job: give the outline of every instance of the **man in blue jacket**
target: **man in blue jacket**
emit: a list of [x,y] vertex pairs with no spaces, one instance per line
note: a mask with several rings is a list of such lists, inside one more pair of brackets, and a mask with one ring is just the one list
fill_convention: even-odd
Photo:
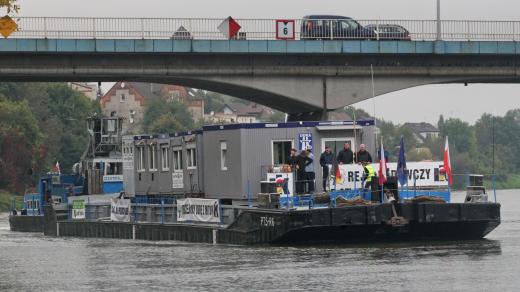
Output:
[[327,190],[327,184],[329,176],[329,170],[333,163],[334,155],[331,151],[330,147],[326,145],[325,150],[321,155],[320,158],[320,164],[322,168],[323,179],[322,181],[323,191],[326,192]]

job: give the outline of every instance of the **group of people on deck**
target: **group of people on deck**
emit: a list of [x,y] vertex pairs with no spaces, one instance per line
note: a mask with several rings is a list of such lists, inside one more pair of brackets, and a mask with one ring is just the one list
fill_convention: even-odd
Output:
[[293,170],[296,169],[296,193],[300,194],[305,193],[313,193],[315,189],[314,184],[315,175],[314,168],[314,156],[311,148],[304,149],[298,154],[296,149],[292,148],[290,152],[289,162]]
[[370,154],[366,149],[366,144],[360,144],[358,153],[354,153],[351,149],[350,143],[344,143],[344,146],[342,150],[341,149],[335,158],[330,147],[326,146],[325,151],[321,154],[320,161],[320,165],[322,166],[323,174],[323,191],[327,191],[327,181],[328,181],[330,165],[334,165],[334,159],[336,159],[337,164],[360,164],[364,166],[365,178],[365,182],[366,184],[370,183],[371,179],[374,175],[375,171],[371,165],[372,161],[372,158]]
[[[332,151],[330,147],[326,146],[324,151],[320,157],[320,162],[323,172],[323,191],[327,191],[327,181],[328,181],[330,165],[339,164],[351,164],[355,163],[362,164],[365,168],[365,182],[368,183],[373,176],[375,172],[370,163],[372,163],[372,158],[370,154],[366,149],[365,144],[360,144],[358,153],[355,153],[351,150],[350,143],[344,143],[344,148],[336,155]],[[289,161],[293,170],[296,170],[296,194],[309,193],[313,193],[315,190],[314,156],[311,148],[303,150],[298,153],[297,149],[292,148],[290,152]]]

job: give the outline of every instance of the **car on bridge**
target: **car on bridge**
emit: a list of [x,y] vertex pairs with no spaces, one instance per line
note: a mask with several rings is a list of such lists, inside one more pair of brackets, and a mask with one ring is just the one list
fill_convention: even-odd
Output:
[[326,40],[349,39],[375,39],[378,37],[373,30],[365,28],[358,22],[350,17],[329,15],[309,15],[302,18],[300,39],[315,40]]
[[376,35],[378,40],[404,40],[411,41],[411,35],[409,31],[405,28],[399,25],[393,24],[370,24],[365,26],[366,29],[369,29],[374,31]]

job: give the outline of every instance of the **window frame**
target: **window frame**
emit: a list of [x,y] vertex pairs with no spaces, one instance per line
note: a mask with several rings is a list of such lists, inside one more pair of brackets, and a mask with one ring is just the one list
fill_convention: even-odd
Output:
[[[196,169],[197,167],[197,160],[196,145],[194,144],[192,145],[187,145],[186,148],[186,163],[187,169]],[[190,153],[193,153],[193,155],[190,155]]]
[[227,153],[228,152],[227,147],[227,141],[220,141],[220,168],[222,171],[226,171],[228,170],[228,166]]
[[183,172],[183,154],[182,147],[178,146],[174,146],[173,148],[172,146],[172,166],[173,172],[179,173],[177,172]]
[[135,148],[137,148],[137,164],[136,166],[137,172],[143,172],[146,170],[145,165],[146,161],[145,154],[145,146],[143,145],[139,145]]
[[149,171],[154,172],[158,170],[157,167],[157,145],[156,143],[152,143],[147,147],[149,148],[148,155],[148,167]]
[[165,172],[170,170],[170,166],[169,149],[170,148],[168,144],[160,144],[161,154],[161,169],[164,173]]
[[275,146],[274,148],[274,143],[279,142],[290,142],[291,144],[290,148],[289,149],[289,153],[287,153],[287,158],[290,154],[290,149],[293,148],[294,148],[294,139],[272,139],[270,145],[271,143],[271,165],[275,166],[279,166],[285,163],[277,164],[276,165],[274,160],[275,158],[274,156],[274,152]]

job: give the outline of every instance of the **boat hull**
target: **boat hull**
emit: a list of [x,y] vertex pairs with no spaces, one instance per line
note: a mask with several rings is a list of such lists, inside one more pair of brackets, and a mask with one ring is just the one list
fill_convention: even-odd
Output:
[[20,232],[43,232],[44,220],[44,216],[35,216],[15,215],[10,215],[9,218],[10,230]]
[[407,220],[407,224],[398,226],[389,224],[389,220],[393,217],[392,206],[388,204],[294,211],[263,209],[244,209],[233,223],[228,226],[176,223],[171,224],[86,221],[58,221],[48,224],[54,230],[46,231],[47,235],[64,236],[118,238],[150,240],[178,240],[182,241],[227,244],[294,244],[340,242],[376,242],[422,240],[459,240],[483,238],[500,224],[500,205],[492,203],[484,204],[443,204],[422,203],[418,204],[401,204],[397,207],[400,216]]

